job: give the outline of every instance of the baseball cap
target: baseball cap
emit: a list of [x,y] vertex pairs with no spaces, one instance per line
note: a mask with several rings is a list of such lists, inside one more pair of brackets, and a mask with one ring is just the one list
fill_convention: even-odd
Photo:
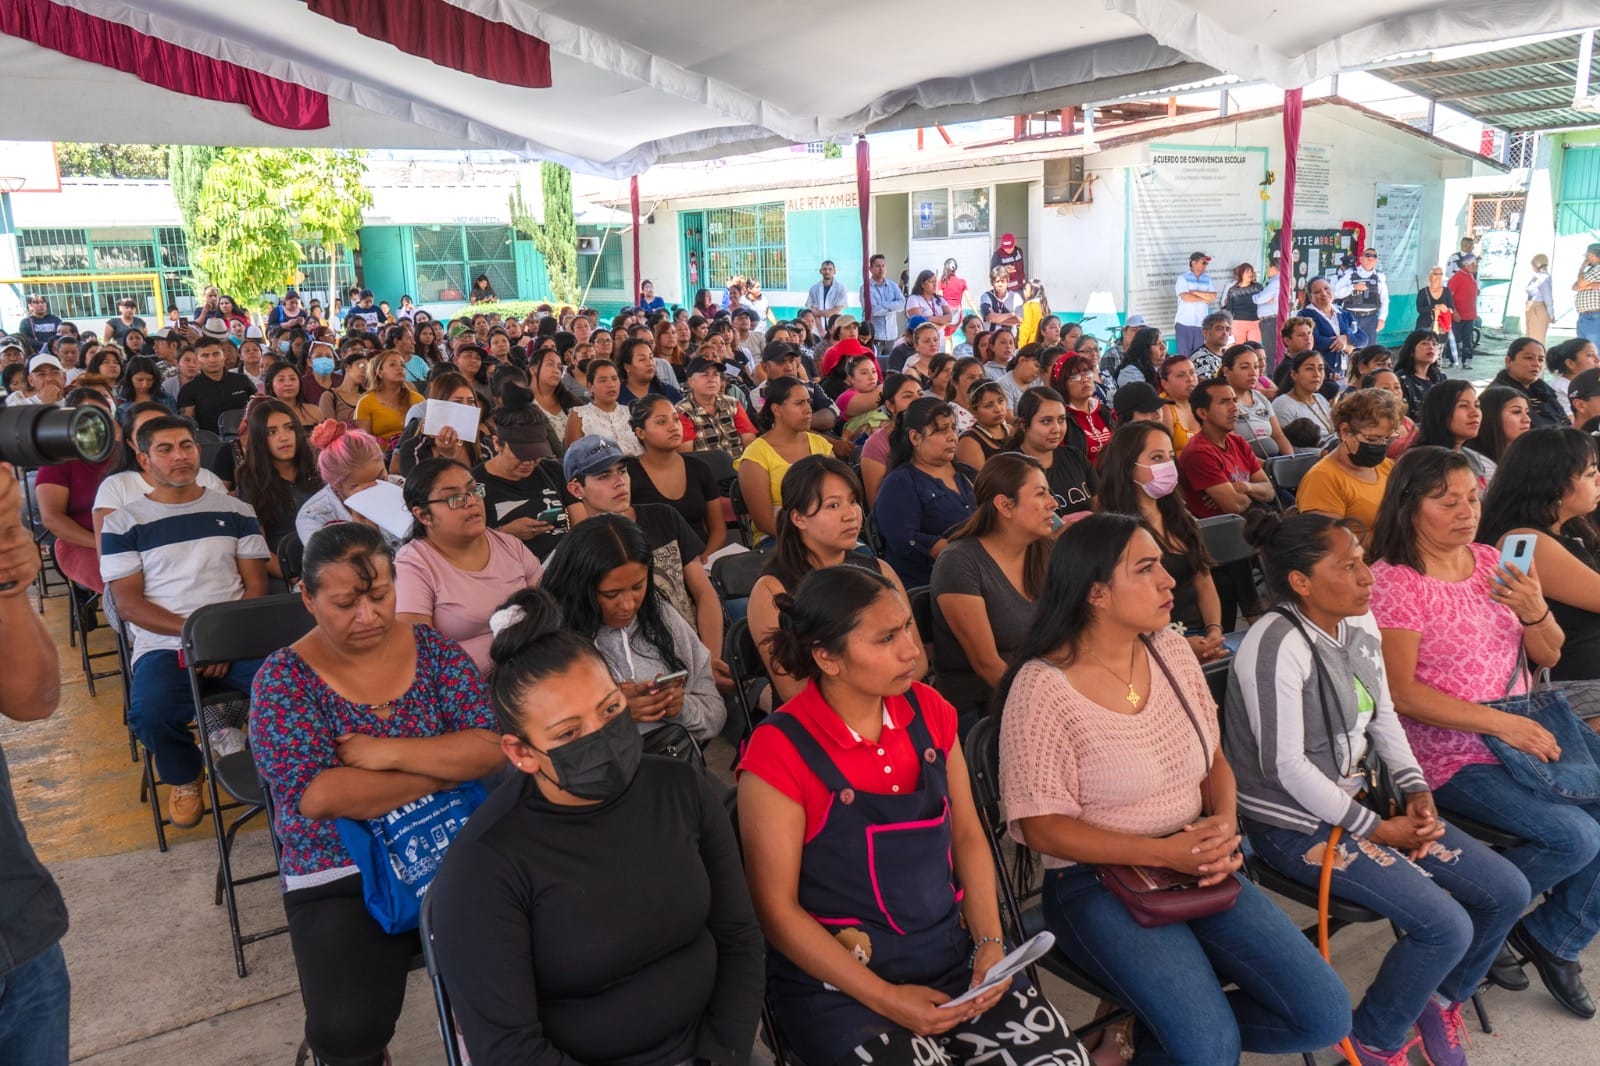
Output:
[[1126,421],[1133,413],[1148,414],[1157,412],[1172,401],[1162,399],[1151,385],[1142,381],[1129,383],[1118,388],[1113,401],[1113,407],[1119,423]]
[[792,343],[780,341],[774,341],[766,344],[763,348],[761,354],[761,362],[772,362],[785,361],[800,354],[800,349]]
[[1369,246],[1364,248],[1361,254],[1362,258],[1378,258],[1378,251],[1373,247]]
[[263,340],[263,333],[259,326],[254,325],[250,325],[245,328],[244,339]]
[[12,336],[0,336],[0,352],[9,350],[26,351],[24,344],[19,338]]
[[1144,316],[1138,314],[1134,314],[1127,317],[1124,324],[1125,328],[1143,328],[1147,326],[1147,322]]
[[684,373],[686,378],[706,370],[723,371],[723,365],[714,360],[699,356],[690,359],[686,365]]
[[608,438],[588,433],[566,449],[563,459],[563,473],[568,481],[577,480],[609,470],[625,460],[625,456],[617,443]]
[[758,321],[758,316],[754,311],[747,307],[742,306],[733,312],[733,317],[738,318],[743,317],[748,319],[752,322]]
[[1005,248],[1009,248],[1015,246],[1015,239],[1014,234],[1006,233],[1000,237],[1000,245]]
[[[60,361],[53,355],[45,353],[34,356],[28,363],[28,370],[30,374],[41,367],[48,366],[53,367],[58,370],[64,370]],[[0,345],[1,349],[5,345]]]
[[1592,243],[1587,247],[1586,252],[1590,254],[1600,255],[1600,242]]
[[1572,379],[1568,389],[1569,398],[1588,400],[1600,397],[1600,368],[1591,368],[1581,372]]
[[1196,251],[1191,253],[1188,260],[1191,264],[1198,260],[1202,260],[1206,262],[1210,262],[1212,257],[1201,251]]
[[907,327],[908,331],[913,331],[922,325],[928,322],[928,317],[921,315],[913,315],[908,320]]
[[1472,253],[1468,253],[1461,256],[1458,263],[1463,267],[1478,263],[1479,257]]

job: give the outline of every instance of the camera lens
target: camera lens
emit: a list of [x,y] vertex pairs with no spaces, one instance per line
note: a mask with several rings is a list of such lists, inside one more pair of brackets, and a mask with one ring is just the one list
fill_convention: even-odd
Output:
[[0,459],[22,467],[35,467],[79,459],[98,463],[109,456],[115,442],[113,427],[109,413],[95,405],[66,408],[49,407],[40,405],[21,405],[0,409]]

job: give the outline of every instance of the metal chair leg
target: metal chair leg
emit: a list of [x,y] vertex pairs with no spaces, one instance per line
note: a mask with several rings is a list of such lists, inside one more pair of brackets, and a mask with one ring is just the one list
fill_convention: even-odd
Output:
[[1478,1019],[1482,1032],[1491,1035],[1494,1031],[1482,999],[1481,990],[1475,991],[1471,998],[1472,1005]]

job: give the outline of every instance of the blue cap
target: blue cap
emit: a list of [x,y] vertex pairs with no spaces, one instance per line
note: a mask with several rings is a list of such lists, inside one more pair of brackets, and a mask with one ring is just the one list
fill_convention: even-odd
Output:
[[625,460],[625,456],[620,447],[614,440],[594,434],[587,434],[566,449],[563,458],[563,472],[567,481],[578,480],[608,470]]
[[908,318],[907,329],[913,331],[930,320],[925,316],[919,315],[913,315]]

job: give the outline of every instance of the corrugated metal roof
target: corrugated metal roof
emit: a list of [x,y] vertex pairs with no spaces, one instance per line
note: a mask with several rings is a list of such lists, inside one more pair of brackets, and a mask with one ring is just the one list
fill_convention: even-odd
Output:
[[[1575,35],[1437,61],[1425,61],[1375,68],[1372,73],[1403,88],[1467,114],[1484,123],[1510,130],[1535,130],[1600,124],[1600,114],[1572,108],[1580,38]],[[1600,92],[1600,49],[1596,49],[1591,66],[1591,92]]]

